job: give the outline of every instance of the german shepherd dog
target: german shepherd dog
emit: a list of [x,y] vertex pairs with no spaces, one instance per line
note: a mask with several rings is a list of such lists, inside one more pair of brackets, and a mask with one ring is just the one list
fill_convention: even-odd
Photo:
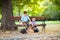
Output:
[[34,33],[34,27],[30,24],[28,28],[23,29],[20,31],[22,34],[26,34],[26,33],[30,34]]

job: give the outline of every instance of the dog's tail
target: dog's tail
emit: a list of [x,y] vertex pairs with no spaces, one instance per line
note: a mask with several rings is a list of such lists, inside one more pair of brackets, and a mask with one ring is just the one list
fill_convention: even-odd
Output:
[[20,33],[25,34],[27,33],[26,30],[27,29],[22,29],[20,32]]

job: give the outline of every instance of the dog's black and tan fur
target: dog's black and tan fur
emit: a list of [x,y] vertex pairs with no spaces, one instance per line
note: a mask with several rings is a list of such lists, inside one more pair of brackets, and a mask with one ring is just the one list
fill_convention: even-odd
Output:
[[29,27],[21,30],[21,33],[24,34],[28,33],[29,34],[34,33],[34,28],[30,23]]

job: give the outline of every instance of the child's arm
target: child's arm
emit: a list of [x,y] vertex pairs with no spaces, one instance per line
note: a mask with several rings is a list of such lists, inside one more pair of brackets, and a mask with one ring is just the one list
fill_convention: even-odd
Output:
[[30,17],[29,19],[29,15],[28,17],[28,18],[31,23]]
[[23,19],[23,15],[21,18],[21,22]]
[[24,16],[21,16],[21,21],[24,21]]

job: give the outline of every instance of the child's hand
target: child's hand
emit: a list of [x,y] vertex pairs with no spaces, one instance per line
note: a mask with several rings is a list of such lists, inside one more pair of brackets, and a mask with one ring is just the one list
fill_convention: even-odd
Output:
[[31,24],[31,21],[30,22]]
[[24,23],[20,22],[21,25]]
[[31,20],[29,23],[30,24],[32,24]]

